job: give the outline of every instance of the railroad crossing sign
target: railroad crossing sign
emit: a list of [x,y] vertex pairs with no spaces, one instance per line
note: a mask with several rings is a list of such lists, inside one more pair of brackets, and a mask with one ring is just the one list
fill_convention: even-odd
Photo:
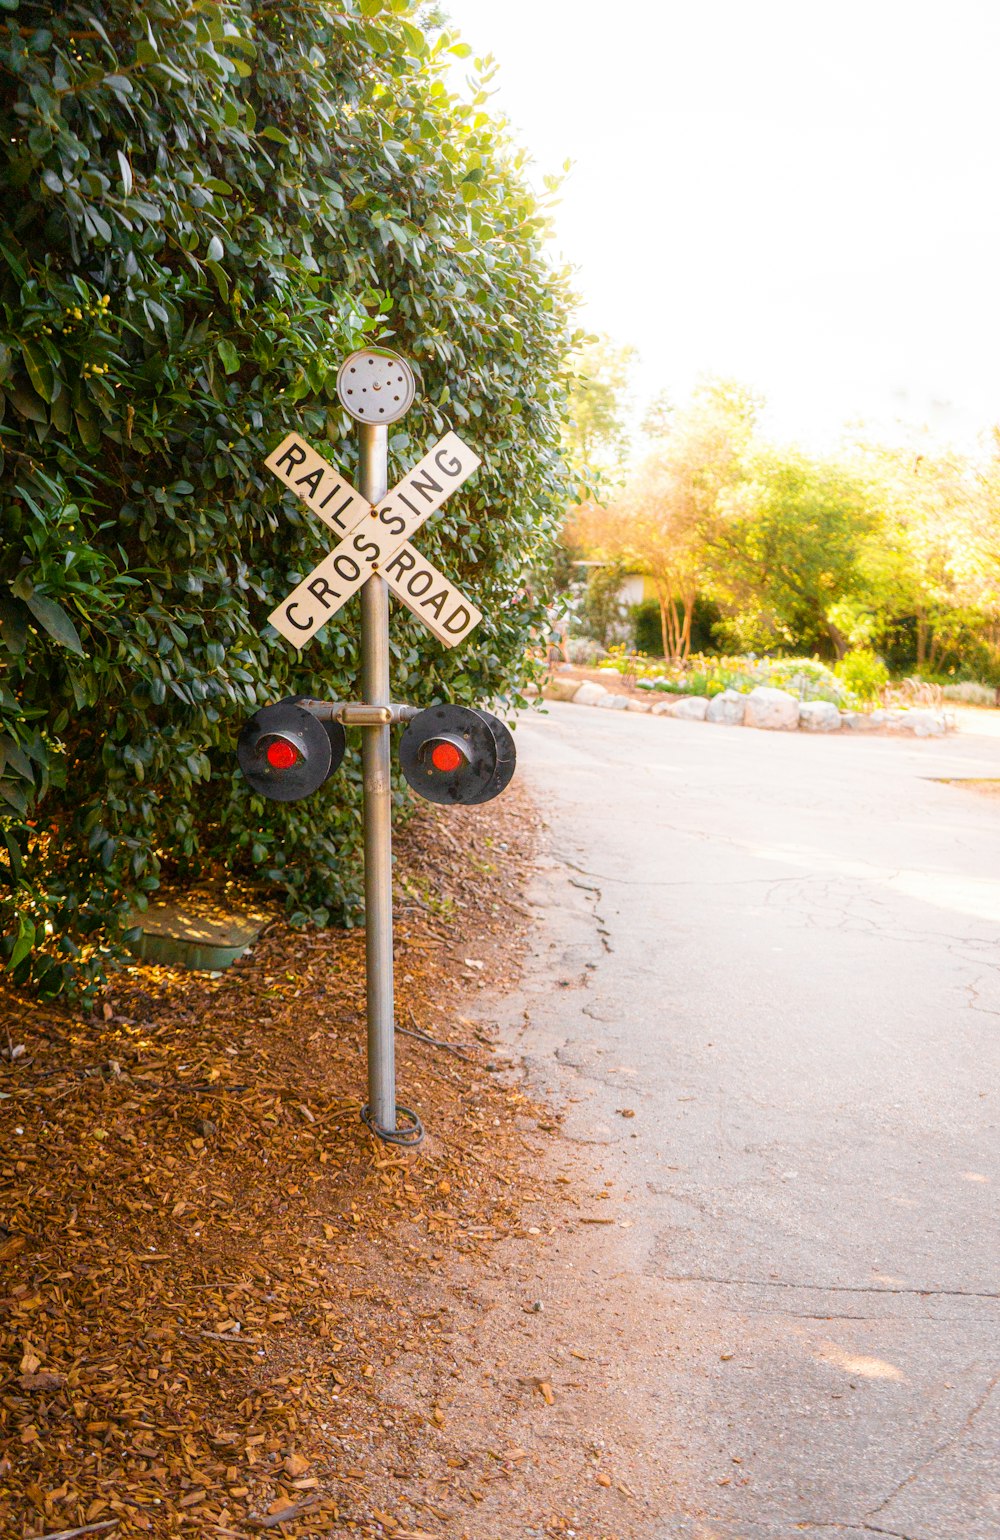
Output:
[[481,460],[451,431],[374,507],[297,433],[290,433],[264,463],[317,516],[342,536],[341,541],[267,618],[284,638],[301,649],[318,634],[324,624],[372,575],[382,575],[391,589],[446,647],[462,641],[483,617],[473,604],[409,543],[409,538],[479,466]]
[[423,1135],[418,1115],[395,1100],[391,831],[391,726],[403,726],[399,763],[410,786],[420,795],[439,804],[481,804],[502,793],[515,771],[515,744],[505,725],[488,711],[447,704],[421,708],[390,701],[389,590],[396,594],[446,647],[462,641],[483,617],[473,604],[410,545],[410,538],[479,465],[479,457],[451,431],[388,492],[388,425],[404,416],[414,397],[414,374],[404,359],[375,346],[352,354],[341,365],[336,386],[341,403],[358,424],[360,492],[297,433],[289,433],[264,463],[340,539],[327,556],[268,617],[277,632],[301,650],[352,595],[361,590],[361,702],[336,702],[294,696],[258,709],[242,729],[237,750],[238,762],[253,791],[277,801],[294,801],[319,789],[343,760],[346,727],[362,729],[362,758],[369,1099],[361,1114],[368,1127],[384,1142],[413,1146]]

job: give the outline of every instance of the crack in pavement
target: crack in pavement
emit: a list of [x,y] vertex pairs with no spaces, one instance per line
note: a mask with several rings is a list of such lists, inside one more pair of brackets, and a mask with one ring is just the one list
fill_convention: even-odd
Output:
[[[624,886],[642,888],[715,887],[735,887],[823,881],[829,881],[828,874],[798,874],[781,877],[769,876],[740,879],[684,879],[672,880],[634,879],[592,872],[556,852],[557,858],[565,866],[583,876],[594,878],[599,882],[614,883]],[[585,884],[573,883],[579,888]]]
[[892,1531],[869,1524],[863,1521],[854,1522],[826,1521],[807,1520],[796,1521],[796,1528],[824,1529],[842,1532],[869,1533],[890,1537],[894,1540],[919,1540],[918,1536],[897,1531]]
[[[604,917],[599,912],[597,906],[602,900],[602,890],[595,885],[582,883],[569,876],[568,882],[577,888],[593,895],[592,914],[596,929],[605,952],[610,953],[614,950],[609,939],[611,933],[606,924]],[[581,871],[579,867],[573,867],[574,870]],[[585,872],[581,875],[592,875]],[[573,863],[566,862],[569,867]]]
[[992,1008],[980,1004],[980,987],[986,983],[994,981],[983,978],[978,978],[972,983],[960,986],[970,997],[966,1003],[967,1008],[983,1014],[1000,1015],[1000,1009]]
[[834,1293],[899,1295],[925,1297],[952,1297],[1000,1300],[1000,1294],[995,1292],[937,1288],[875,1286],[877,1285],[857,1286],[801,1283],[783,1280],[768,1280],[729,1278],[707,1275],[657,1275],[662,1282],[681,1282],[704,1283],[738,1287],[777,1288],[815,1292]]
[[967,1414],[957,1430],[928,1453],[882,1502],[868,1512],[867,1517],[872,1518],[876,1516],[891,1504],[907,1486],[917,1479],[924,1470],[938,1458],[956,1445],[970,1429],[972,1424],[983,1409],[1000,1382],[1000,1375],[996,1375],[988,1384],[980,1397]]

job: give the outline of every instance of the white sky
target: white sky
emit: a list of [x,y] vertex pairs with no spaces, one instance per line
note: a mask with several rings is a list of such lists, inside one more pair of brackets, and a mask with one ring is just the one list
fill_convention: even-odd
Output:
[[766,395],[770,432],[820,448],[835,442],[844,423],[865,419],[886,437],[904,436],[902,424],[930,425],[936,436],[966,442],[1000,418],[1000,8],[995,0],[671,0],[444,0],[447,13],[477,53],[493,52],[501,66],[495,102],[535,157],[539,176],[574,160],[557,215],[558,247],[576,268],[585,325],[637,346],[643,359],[635,382],[640,402],[664,387],[680,402],[699,373],[736,377]]

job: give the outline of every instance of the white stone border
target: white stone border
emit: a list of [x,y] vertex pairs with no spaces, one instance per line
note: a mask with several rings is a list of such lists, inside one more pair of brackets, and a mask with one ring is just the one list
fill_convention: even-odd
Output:
[[711,698],[692,696],[647,702],[610,691],[597,682],[555,676],[543,687],[542,697],[613,710],[627,710],[674,718],[781,731],[833,732],[841,730],[913,735],[920,738],[939,737],[958,728],[954,714],[917,709],[908,711],[879,709],[870,712],[842,711],[828,701],[800,701],[787,691],[762,685],[745,694],[728,689]]

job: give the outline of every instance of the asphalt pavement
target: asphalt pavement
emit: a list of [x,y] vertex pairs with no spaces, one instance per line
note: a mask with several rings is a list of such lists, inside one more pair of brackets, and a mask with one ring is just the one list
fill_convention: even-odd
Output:
[[998,1342],[998,1038],[1000,1034],[1000,798],[955,782],[1000,776],[1000,742],[968,734],[936,741],[772,733],[552,704],[518,723],[519,768],[550,822],[551,853],[535,888],[536,936],[528,978],[504,1018],[535,1085],[563,1103],[565,1136],[595,1158],[629,1217],[601,1235],[602,1265],[591,1287],[634,1308],[615,1355],[618,1387],[641,1417],[648,1459],[670,1487],[650,1533],[665,1540],[786,1540],[805,1534],[940,1540],[1000,1538],[1000,1346]]

